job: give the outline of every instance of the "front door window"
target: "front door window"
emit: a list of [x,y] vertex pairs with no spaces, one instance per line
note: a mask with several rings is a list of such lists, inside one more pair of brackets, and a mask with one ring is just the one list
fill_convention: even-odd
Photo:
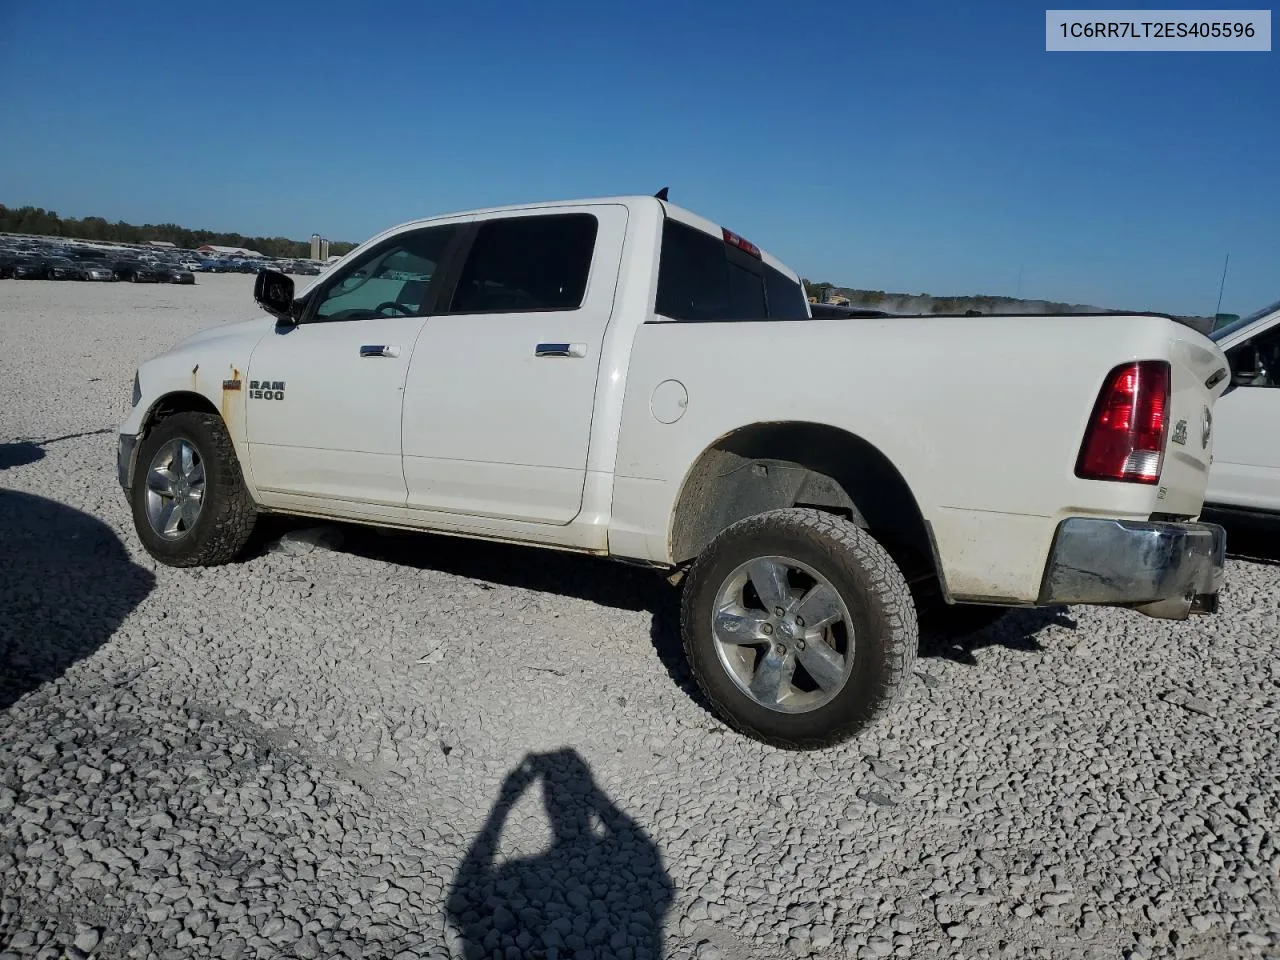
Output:
[[1280,388],[1280,324],[1276,324],[1269,329],[1230,349],[1227,355],[1231,370],[1233,386]]
[[347,267],[323,292],[312,319],[316,321],[343,321],[369,319],[375,317],[420,316],[424,308],[428,286],[457,230],[455,226],[438,226],[402,235],[372,250]]

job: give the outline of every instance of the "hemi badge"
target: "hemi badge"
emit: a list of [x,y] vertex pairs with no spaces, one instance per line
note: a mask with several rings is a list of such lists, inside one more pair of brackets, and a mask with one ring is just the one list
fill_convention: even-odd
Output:
[[240,379],[233,379],[229,380],[224,380],[221,388],[225,391],[230,390],[240,390],[242,385]]
[[1187,421],[1185,419],[1177,421],[1172,437],[1172,442],[1182,445],[1185,445],[1187,441]]

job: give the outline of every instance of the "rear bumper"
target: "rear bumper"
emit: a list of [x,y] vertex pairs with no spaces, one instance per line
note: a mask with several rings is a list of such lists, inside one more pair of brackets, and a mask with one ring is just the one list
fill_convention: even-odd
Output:
[[1095,518],[1070,518],[1060,522],[1052,545],[1038,603],[1046,605],[1092,604],[1132,607],[1150,616],[1169,619],[1184,619],[1192,614],[1215,613],[1224,571],[1226,532],[1221,526],[1205,523],[1144,522]]

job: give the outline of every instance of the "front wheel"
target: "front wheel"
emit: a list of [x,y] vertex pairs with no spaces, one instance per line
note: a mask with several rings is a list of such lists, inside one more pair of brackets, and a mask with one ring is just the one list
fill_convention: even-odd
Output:
[[816,510],[795,508],[769,512],[737,522],[718,536],[695,561],[684,584],[681,619],[685,650],[698,684],[721,717],[735,729],[764,742],[791,749],[821,748],[847,740],[869,726],[890,702],[909,671],[918,647],[917,623],[908,584],[887,552],[864,530],[843,519]]
[[136,530],[144,547],[152,557],[170,566],[214,566],[232,561],[248,542],[256,520],[256,509],[246,488],[234,447],[222,420],[214,414],[187,411],[165,418],[148,435],[140,447],[131,493],[132,511]]

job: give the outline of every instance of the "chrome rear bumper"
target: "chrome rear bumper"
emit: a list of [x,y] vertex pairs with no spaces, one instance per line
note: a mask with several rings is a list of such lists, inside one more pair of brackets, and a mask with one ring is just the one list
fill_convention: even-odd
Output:
[[1054,537],[1038,603],[1046,605],[1085,604],[1125,606],[1157,618],[1184,619],[1192,614],[1215,613],[1224,571],[1226,532],[1221,526],[1205,523],[1146,522],[1096,518],[1070,518],[1061,522]]

